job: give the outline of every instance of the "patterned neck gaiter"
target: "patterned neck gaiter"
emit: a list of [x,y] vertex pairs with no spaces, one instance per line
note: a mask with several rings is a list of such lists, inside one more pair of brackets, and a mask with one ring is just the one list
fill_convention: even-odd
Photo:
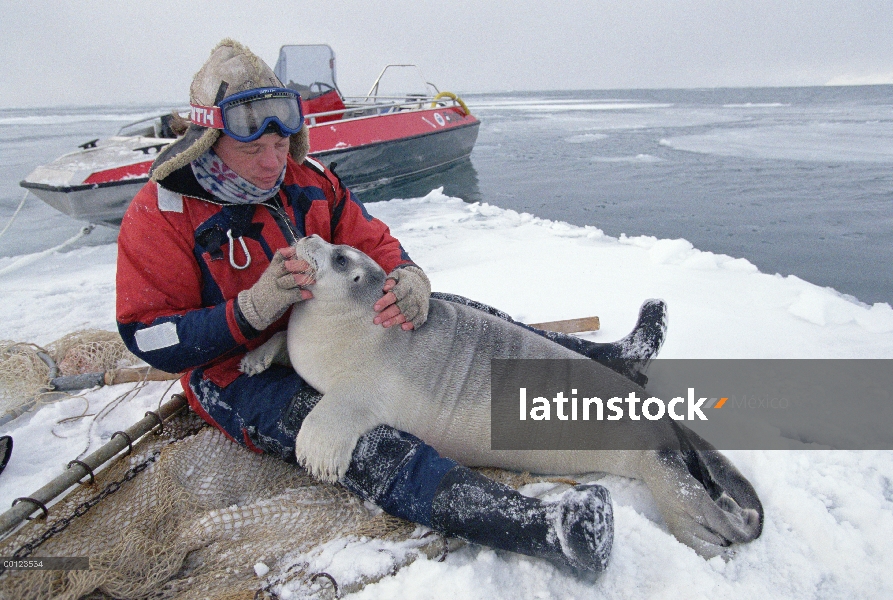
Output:
[[226,165],[212,148],[191,163],[192,170],[200,186],[213,196],[224,202],[235,204],[255,204],[263,202],[271,198],[277,194],[285,175],[285,167],[273,189],[263,190],[241,177]]

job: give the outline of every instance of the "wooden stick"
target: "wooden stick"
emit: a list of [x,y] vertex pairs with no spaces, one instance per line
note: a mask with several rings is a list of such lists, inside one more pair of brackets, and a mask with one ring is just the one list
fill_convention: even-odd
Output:
[[146,380],[149,381],[167,381],[180,378],[180,374],[172,374],[149,367],[137,367],[120,369],[105,372],[104,377],[104,381],[105,385],[111,385],[123,383],[132,383]]
[[600,327],[600,323],[598,315],[589,317],[531,324],[529,326],[539,329],[562,333],[575,333],[589,331],[597,331]]

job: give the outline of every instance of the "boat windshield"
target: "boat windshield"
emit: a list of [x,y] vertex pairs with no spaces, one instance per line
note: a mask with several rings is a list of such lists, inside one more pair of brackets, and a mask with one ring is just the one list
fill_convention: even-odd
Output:
[[[173,139],[178,137],[172,128],[173,115],[167,113],[125,125],[119,129],[117,135],[127,137],[137,137],[168,138]],[[180,110],[177,112],[184,112]]]
[[333,50],[327,44],[316,45],[287,45],[281,47],[278,59],[274,70],[276,75],[286,87],[298,91],[304,100],[309,100],[333,90],[338,90],[335,78],[335,59]]

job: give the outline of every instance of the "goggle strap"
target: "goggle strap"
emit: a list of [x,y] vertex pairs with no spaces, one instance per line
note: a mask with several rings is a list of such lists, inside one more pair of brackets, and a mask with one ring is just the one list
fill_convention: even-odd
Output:
[[217,129],[224,129],[224,126],[221,109],[216,106],[207,106],[191,104],[191,122],[199,126]]

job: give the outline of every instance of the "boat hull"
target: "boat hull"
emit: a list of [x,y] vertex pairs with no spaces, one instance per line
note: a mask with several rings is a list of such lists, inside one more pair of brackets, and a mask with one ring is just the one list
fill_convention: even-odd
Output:
[[345,185],[358,193],[443,168],[470,155],[478,135],[479,121],[464,126],[402,139],[379,142],[349,149],[315,153],[314,157],[335,170]]
[[148,176],[131,179],[126,181],[76,186],[57,186],[23,181],[19,184],[52,207],[73,218],[98,224],[113,226],[120,225],[127,208],[136,194],[148,180]]

